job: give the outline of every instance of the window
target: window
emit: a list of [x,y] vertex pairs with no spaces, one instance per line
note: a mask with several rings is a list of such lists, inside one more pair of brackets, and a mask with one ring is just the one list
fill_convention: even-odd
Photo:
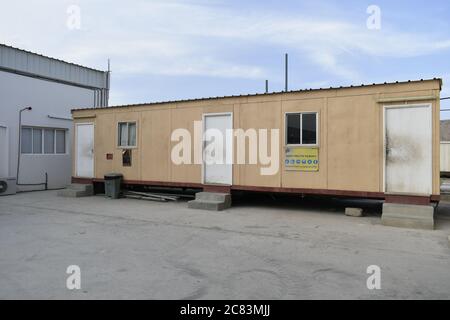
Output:
[[66,154],[66,129],[39,128],[23,127],[21,133],[21,153],[26,154]]
[[32,129],[30,128],[22,128],[21,137],[21,152],[24,153],[32,153]]
[[124,149],[126,150],[122,150],[122,165],[125,167],[130,167],[132,163],[132,150],[130,149]]
[[53,154],[54,152],[54,130],[52,129],[45,129],[44,132],[44,153],[47,154]]
[[287,144],[300,144],[300,114],[288,114],[287,117]]
[[33,153],[37,154],[41,154],[42,152],[42,129],[39,129],[33,128]]
[[317,136],[317,113],[309,112],[307,113],[290,113],[286,114],[286,143],[289,145],[317,145],[318,141]]
[[66,152],[65,139],[65,130],[55,130],[55,141],[56,153],[59,154],[63,154]]
[[301,115],[302,119],[302,144],[317,144],[317,122],[316,120],[317,114],[313,113],[309,113],[307,114],[303,114]]
[[118,125],[118,145],[121,147],[136,147],[136,122],[120,122]]

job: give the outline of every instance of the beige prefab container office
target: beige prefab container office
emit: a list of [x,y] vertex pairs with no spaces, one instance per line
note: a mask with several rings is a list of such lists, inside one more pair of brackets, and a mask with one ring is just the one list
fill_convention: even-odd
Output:
[[[384,199],[391,202],[426,203],[439,200],[439,120],[441,79],[424,80],[324,89],[305,90],[276,93],[212,98],[99,108],[79,109],[72,110],[75,129],[73,171],[73,182],[101,182],[106,173],[118,172],[123,174],[125,183],[136,184],[203,188],[208,190],[220,187],[225,190],[245,190],[347,196]],[[262,175],[260,169],[268,166],[264,164],[233,164],[223,171],[226,179],[205,182],[205,164],[176,164],[171,161],[171,150],[178,142],[171,141],[171,134],[176,129],[185,128],[194,136],[194,121],[204,120],[204,127],[210,120],[210,126],[214,127],[214,114],[224,118],[216,125],[240,129],[279,129],[279,170],[273,175]],[[295,123],[302,116],[316,122],[316,128],[309,131],[308,138],[314,133],[311,141],[300,141],[294,145],[288,145],[287,122],[293,120],[294,126],[288,123],[289,135],[296,130]],[[304,170],[287,166],[288,151],[298,146],[302,152],[312,151],[317,167],[313,170]],[[130,125],[133,137],[130,146],[119,140],[118,130],[129,130]],[[123,154],[131,150],[131,164],[124,160]],[[237,148],[232,143],[229,148]]]

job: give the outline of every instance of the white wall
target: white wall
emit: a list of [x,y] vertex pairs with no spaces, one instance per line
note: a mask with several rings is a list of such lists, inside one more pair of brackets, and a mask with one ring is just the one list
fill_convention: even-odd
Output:
[[[33,111],[23,111],[22,116],[22,125],[58,128],[68,129],[66,139],[67,154],[61,154],[21,155],[19,183],[39,183],[45,181],[45,171],[48,175],[49,188],[61,188],[70,183],[71,173],[71,155],[72,121],[52,119],[47,116],[50,115],[71,118],[70,109],[78,107],[92,107],[94,103],[94,91],[87,89],[61,84],[0,71],[0,126],[7,126],[9,137],[9,153],[8,176],[16,177],[18,142],[18,127],[19,109],[28,106],[32,107]],[[19,187],[18,190],[41,189],[43,187]]]

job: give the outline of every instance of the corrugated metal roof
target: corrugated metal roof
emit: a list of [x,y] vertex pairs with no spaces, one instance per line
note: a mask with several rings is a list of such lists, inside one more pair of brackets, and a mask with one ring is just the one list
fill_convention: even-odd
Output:
[[404,84],[409,83],[429,81],[438,80],[440,81],[440,86],[442,86],[442,78],[433,78],[431,79],[427,79],[413,80],[390,82],[378,83],[355,85],[334,87],[322,88],[315,88],[303,89],[287,91],[283,91],[267,93],[259,93],[239,95],[221,96],[187,99],[173,100],[152,102],[121,105],[112,106],[96,108],[80,108],[72,109],[72,111],[85,110],[97,109],[114,108],[121,108],[141,106],[156,105],[170,103],[177,103],[199,101],[211,100],[227,98],[251,97],[258,96],[265,96],[278,94],[295,93],[312,91],[331,90],[366,87],[371,86],[387,85],[398,84]]
[[81,86],[102,89],[107,89],[107,72],[98,70],[46,56],[3,44],[0,44],[0,70],[52,80],[60,81]]

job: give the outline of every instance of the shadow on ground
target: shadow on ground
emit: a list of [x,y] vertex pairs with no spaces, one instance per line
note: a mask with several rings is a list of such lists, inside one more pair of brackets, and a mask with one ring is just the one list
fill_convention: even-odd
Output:
[[[368,217],[381,218],[382,210],[383,200],[379,200],[359,198],[352,198],[310,195],[290,194],[255,192],[233,191],[232,206],[235,208],[259,208],[282,209],[295,211],[298,210],[305,210],[322,214],[327,213],[341,215],[344,213],[346,207],[359,208],[363,209],[363,216]],[[195,193],[201,191],[193,189],[155,188],[136,186],[132,189],[138,191],[162,193],[166,194],[179,196],[181,201],[191,200],[195,197]],[[450,202],[442,201],[436,206],[435,217],[435,230],[450,230]]]
[[437,207],[435,213],[435,229],[440,230],[450,230],[450,202],[445,201],[441,201]]
[[[306,196],[283,194],[249,193],[238,193],[233,195],[233,207],[282,208],[292,210],[308,210],[319,214],[328,213],[336,213],[340,215],[344,212],[346,207],[362,208],[365,217],[377,217],[381,218],[382,210],[383,200],[379,200],[352,198],[347,198],[320,196]],[[450,202],[442,201],[436,206],[435,217],[435,230],[450,230]]]
[[331,213],[335,212],[341,214],[344,212],[346,207],[362,208],[365,216],[381,217],[382,207],[383,201],[366,199],[342,198],[338,198],[319,196],[307,196],[283,194],[249,193],[238,193],[233,195],[233,207],[261,207],[280,208],[296,210],[307,210],[320,213],[326,212]]

